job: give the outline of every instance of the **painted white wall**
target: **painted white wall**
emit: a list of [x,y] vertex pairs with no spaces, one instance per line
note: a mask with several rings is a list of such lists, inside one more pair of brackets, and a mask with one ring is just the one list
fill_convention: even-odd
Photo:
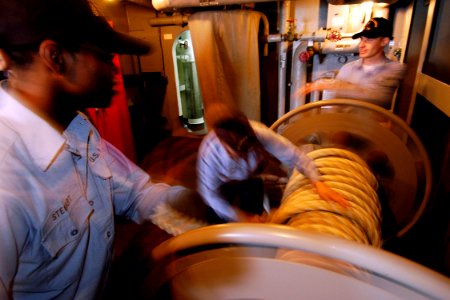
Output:
[[305,0],[303,1],[294,1],[295,9],[296,31],[302,33],[300,32],[310,33],[316,31],[319,27],[319,12],[320,0]]
[[[136,37],[144,40],[150,44],[151,50],[150,54],[148,55],[141,56],[141,67],[143,72],[162,72],[163,70],[162,50],[160,46],[159,37],[159,33],[160,29],[156,27],[151,27],[148,20],[156,16],[156,12],[149,8],[133,4],[126,4],[126,15],[129,26],[129,34]],[[136,62],[130,66],[136,69]],[[128,73],[134,73],[134,69],[130,69]]]

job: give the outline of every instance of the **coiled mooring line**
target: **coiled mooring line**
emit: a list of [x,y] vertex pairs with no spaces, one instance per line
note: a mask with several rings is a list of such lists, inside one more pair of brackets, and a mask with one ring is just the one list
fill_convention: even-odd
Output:
[[[309,179],[297,171],[293,172],[286,186],[280,206],[270,218],[268,222],[288,225],[298,229],[327,234],[353,241],[381,248],[382,241],[381,234],[381,206],[376,191],[378,187],[377,179],[372,173],[366,163],[357,155],[345,149],[333,148],[323,148],[309,152],[308,156],[313,160],[321,174],[321,180],[348,200],[349,205],[345,207],[337,203],[320,199]],[[205,222],[183,215],[172,208],[167,204],[163,204],[157,208],[153,219],[154,223],[170,234],[177,235],[189,230],[209,225]]]
[[314,161],[321,175],[321,180],[348,200],[349,205],[345,207],[337,203],[321,199],[308,179],[301,173],[294,171],[286,187],[280,206],[271,217],[271,223],[285,224],[299,229],[332,235],[353,241],[381,248],[382,241],[381,232],[381,206],[376,192],[378,185],[376,178],[372,173],[365,162],[357,155],[345,149],[331,148],[323,148],[309,152],[308,156]]

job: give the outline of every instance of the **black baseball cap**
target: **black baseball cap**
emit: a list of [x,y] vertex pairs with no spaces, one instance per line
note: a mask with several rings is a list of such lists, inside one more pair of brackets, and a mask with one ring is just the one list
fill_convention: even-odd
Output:
[[367,22],[362,31],[352,36],[353,39],[356,39],[361,37],[361,36],[369,38],[386,37],[390,39],[394,38],[392,36],[393,32],[392,23],[388,20],[384,18],[372,18]]
[[109,53],[126,54],[147,54],[150,50],[150,46],[144,41],[114,30],[109,24],[105,18],[95,15],[88,0],[0,0],[0,48],[5,48],[36,44],[46,39],[53,39],[60,42],[68,42],[74,44],[88,44]]

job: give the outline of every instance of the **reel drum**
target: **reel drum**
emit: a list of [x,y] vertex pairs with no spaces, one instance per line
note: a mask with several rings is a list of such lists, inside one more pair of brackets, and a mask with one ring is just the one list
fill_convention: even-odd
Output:
[[310,144],[316,147],[329,147],[344,148],[359,155],[369,165],[379,181],[379,194],[381,201],[385,203],[383,214],[390,224],[383,227],[383,240],[387,240],[404,235],[416,222],[422,214],[429,200],[432,179],[431,166],[428,156],[420,140],[410,127],[401,119],[389,111],[373,104],[357,100],[341,99],[331,99],[307,104],[289,112],[274,123],[271,128],[298,146]]

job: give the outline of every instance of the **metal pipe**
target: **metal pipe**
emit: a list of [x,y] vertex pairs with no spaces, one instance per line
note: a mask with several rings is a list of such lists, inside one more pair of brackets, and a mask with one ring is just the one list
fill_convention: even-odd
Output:
[[[278,60],[279,64],[278,69],[278,119],[286,113],[286,75],[287,55],[289,44],[289,42],[283,42],[278,43],[278,50],[279,55]],[[281,9],[280,26],[280,32],[287,32],[287,21],[290,17],[291,11],[291,1],[285,1]]]
[[152,0],[152,4],[155,10],[162,10],[178,8],[196,7],[213,6],[227,5],[238,4],[255,3],[260,2],[270,2],[274,0]]
[[264,36],[264,42],[268,43],[277,42],[282,42],[303,41],[324,42],[325,40],[325,36],[317,35],[313,33],[309,35],[305,34],[295,34],[293,38],[290,41],[285,34],[269,34],[271,35]]
[[358,53],[359,51],[359,40],[355,40],[346,38],[335,42],[327,41],[321,43],[321,47],[320,49],[322,54],[326,54],[330,53],[339,54]]
[[155,27],[162,26],[166,26],[177,25],[184,26],[188,24],[188,19],[189,17],[185,15],[174,15],[176,16],[165,17],[151,18],[149,21],[150,26]]
[[293,56],[292,69],[291,79],[290,100],[290,111],[300,106],[305,104],[305,95],[296,95],[296,93],[300,88],[306,84],[307,80],[307,72],[306,63],[301,62],[299,58],[300,53],[307,50],[308,42],[302,41],[297,47],[295,51]]

